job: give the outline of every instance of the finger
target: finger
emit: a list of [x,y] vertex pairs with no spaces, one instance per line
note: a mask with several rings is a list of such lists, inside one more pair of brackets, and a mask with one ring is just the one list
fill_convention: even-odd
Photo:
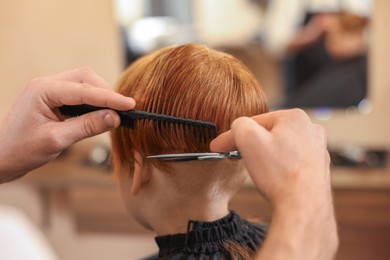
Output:
[[260,125],[254,119],[246,117],[242,117],[237,119],[233,122],[231,132],[233,136],[234,143],[238,149],[242,154],[244,158],[250,159],[252,155],[258,158],[257,152],[263,150],[263,142],[270,140],[272,134],[266,129]]
[[81,67],[83,68],[79,68],[63,72],[47,77],[48,78],[52,80],[66,81],[70,81],[78,83],[86,83],[94,86],[111,90],[112,86],[100,76],[92,69],[88,67]]
[[77,142],[88,137],[91,137],[103,133],[112,129],[120,125],[120,119],[117,113],[111,110],[100,110],[98,111],[92,112],[79,117],[75,118],[59,123],[57,131],[58,137],[60,140],[62,148],[64,149]]
[[40,93],[42,100],[51,108],[55,108],[64,105],[69,105],[86,104],[120,110],[126,110],[135,108],[135,103],[134,99],[122,95],[106,89],[94,87],[85,83],[81,84],[67,81],[46,81],[45,86]]
[[[271,150],[269,148],[272,141],[272,134],[268,130],[264,128],[260,125],[254,120],[250,118],[243,117],[236,120],[232,125],[232,134],[236,145],[242,156],[249,173],[251,177],[256,185],[259,181],[259,172],[262,172],[261,165],[262,167],[262,158],[270,158],[269,154]],[[264,156],[265,152],[269,156]]]
[[[235,150],[237,149],[231,131],[226,131],[228,132],[223,133],[213,140],[210,144],[210,150],[216,152],[226,152],[230,151]],[[285,115],[283,114],[287,112],[287,110],[283,110],[285,111],[279,111],[271,112],[259,115],[253,117],[251,118],[263,127],[270,131],[274,126],[279,119],[280,121],[280,117]]]
[[327,146],[327,134],[323,126],[318,124],[313,124],[313,126],[316,130],[317,136],[317,140],[321,140],[322,141],[322,145]]
[[[286,122],[291,121],[297,122],[303,120],[310,120],[306,113],[300,109],[291,109],[287,110],[282,110],[270,112],[255,116],[251,117],[256,123],[264,128],[269,131],[271,131],[280,124],[281,128]],[[210,143],[210,150],[217,152],[224,152],[231,151],[237,149],[231,131],[227,131],[216,138]],[[280,122],[284,122],[281,125]]]
[[235,150],[237,150],[234,140],[231,130],[221,134],[213,140],[211,141],[210,146],[210,150],[213,152],[227,152]]
[[292,124],[300,126],[302,124],[306,124],[311,121],[308,115],[302,109],[294,108],[292,109],[275,111],[259,115],[252,117],[256,122],[268,130],[271,131],[279,125],[283,127],[288,124]]

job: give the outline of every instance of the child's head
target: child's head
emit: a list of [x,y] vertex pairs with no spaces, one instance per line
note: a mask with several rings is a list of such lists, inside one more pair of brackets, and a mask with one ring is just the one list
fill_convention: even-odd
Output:
[[[118,85],[118,92],[126,96],[132,97],[137,101],[136,109],[139,110],[176,116],[191,119],[215,122],[220,133],[228,130],[234,119],[241,116],[252,116],[267,112],[267,102],[261,86],[254,76],[241,62],[229,55],[215,51],[201,45],[193,44],[164,48],[140,59],[130,66],[123,74]],[[162,124],[152,121],[137,121],[135,129],[119,128],[112,132],[113,157],[116,176],[118,177],[124,199],[128,200],[132,197],[129,207],[138,207],[133,198],[139,196],[143,190],[150,195],[157,189],[175,191],[183,197],[199,196],[200,200],[203,195],[212,193],[216,196],[223,194],[230,198],[241,186],[246,176],[242,162],[229,160],[211,161],[176,162],[166,163],[153,159],[146,159],[145,156],[158,154],[208,152],[210,140],[205,143],[199,141],[196,135],[188,132],[179,125],[169,124]],[[138,216],[139,220],[145,216]],[[164,183],[163,187],[158,184]]]

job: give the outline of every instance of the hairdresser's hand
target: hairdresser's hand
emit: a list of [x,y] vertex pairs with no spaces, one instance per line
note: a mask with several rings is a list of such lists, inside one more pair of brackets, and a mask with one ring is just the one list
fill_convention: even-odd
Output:
[[329,155],[326,146],[326,134],[321,126],[313,124],[307,115],[302,110],[294,109],[269,113],[249,118],[240,118],[234,121],[231,130],[219,136],[211,144],[211,151],[229,151],[237,149],[241,152],[250,175],[257,188],[270,203],[274,210],[273,219],[267,239],[260,253],[259,259],[332,259],[337,247],[337,230],[334,217],[330,182]]
[[297,196],[307,196],[302,193],[302,189],[307,190],[329,189],[329,156],[326,146],[326,137],[325,132],[321,126],[313,124],[303,111],[295,109],[268,113],[250,118],[239,118],[233,122],[231,130],[219,136],[211,144],[211,151],[229,151],[237,149],[241,152],[252,179],[259,190],[271,203],[276,204],[291,196],[293,192],[298,192]]
[[89,68],[80,68],[55,75],[32,80],[26,87],[7,115],[0,123],[0,183],[19,178],[29,171],[43,165],[54,158],[62,151],[74,143],[85,138],[99,134],[119,126],[120,122],[119,116],[113,110],[104,110],[91,113],[64,121],[58,112],[57,108],[63,105],[87,104],[121,110],[133,109],[135,105],[134,100],[113,92],[109,84]]

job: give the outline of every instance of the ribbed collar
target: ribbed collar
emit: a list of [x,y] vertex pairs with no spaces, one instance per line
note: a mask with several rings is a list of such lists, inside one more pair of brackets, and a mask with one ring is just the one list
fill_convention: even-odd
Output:
[[187,233],[183,234],[184,233],[155,237],[155,240],[160,250],[159,253],[159,257],[166,257],[172,254],[178,253],[195,254],[197,255],[202,254],[212,254],[217,252],[221,252],[221,248],[223,248],[223,243],[230,241],[236,242],[247,245],[254,250],[260,245],[265,235],[266,226],[257,224],[251,223],[243,219],[232,210],[228,215],[218,220],[210,222],[192,221],[192,220],[188,222],[188,226]]

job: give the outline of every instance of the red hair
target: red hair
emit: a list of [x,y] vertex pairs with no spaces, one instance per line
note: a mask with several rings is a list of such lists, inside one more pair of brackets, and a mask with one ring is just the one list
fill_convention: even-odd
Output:
[[[264,113],[268,111],[267,101],[261,86],[252,73],[238,60],[230,55],[215,51],[199,44],[186,44],[184,45],[165,48],[143,57],[130,66],[123,74],[118,83],[118,92],[126,96],[132,97],[136,100],[137,104],[135,109],[145,111],[170,115],[197,120],[215,122],[220,133],[228,130],[233,120],[241,116],[252,116]],[[201,152],[208,152],[210,140],[206,140],[206,144],[199,141],[193,134],[186,132],[180,125],[162,124],[146,120],[137,122],[135,129],[121,128],[116,129],[111,133],[112,141],[114,164],[117,174],[119,168],[132,173],[134,165],[133,149],[137,150],[142,156],[170,153]],[[164,168],[164,164],[158,161],[150,160],[157,168]]]

